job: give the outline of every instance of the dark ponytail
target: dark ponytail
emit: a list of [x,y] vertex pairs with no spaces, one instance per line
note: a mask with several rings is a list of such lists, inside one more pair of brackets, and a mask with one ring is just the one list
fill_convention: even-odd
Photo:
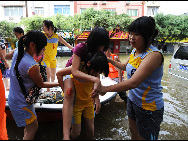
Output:
[[17,70],[18,70],[18,66],[20,62],[24,55],[24,47],[26,47],[26,49],[29,48],[30,43],[32,42],[34,43],[36,47],[37,55],[38,55],[43,48],[47,45],[47,41],[45,35],[41,32],[36,30],[32,30],[30,31],[25,35],[20,38],[18,44],[18,54],[16,62],[14,69]]
[[24,43],[23,39],[24,41],[26,37],[25,35],[21,37],[20,38],[18,44],[18,54],[16,62],[14,69],[17,70],[18,70],[18,65],[23,57],[24,53],[24,48],[23,43],[24,45],[23,41]]
[[54,33],[58,32],[57,31],[57,29],[54,25],[52,21],[48,20],[44,20],[43,22],[48,29],[49,31],[50,25]]

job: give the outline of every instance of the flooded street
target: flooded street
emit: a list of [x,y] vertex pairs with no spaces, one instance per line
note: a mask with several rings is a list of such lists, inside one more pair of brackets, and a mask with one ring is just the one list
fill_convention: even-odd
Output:
[[[188,140],[188,109],[187,105],[188,98],[187,93],[188,95],[188,81],[179,78],[173,77],[168,74],[168,69],[171,58],[172,55],[165,55],[164,72],[162,82],[163,89],[164,107],[164,114],[163,121],[161,125],[161,129],[159,135],[159,140]],[[116,98],[110,101],[104,105],[102,105],[100,113],[95,117],[95,140],[130,140],[131,138],[130,132],[128,128],[128,124],[127,107],[125,103],[119,99],[119,97],[117,94]],[[36,135],[35,140],[62,140],[62,121],[53,121],[51,122],[39,122],[39,128]],[[23,128],[18,128],[14,121],[7,120],[7,128],[10,141],[11,140],[22,140],[23,136]],[[57,57],[58,62],[57,67],[63,69],[67,61],[70,57]],[[122,63],[128,58],[128,54],[121,54],[119,56]],[[86,139],[84,138],[85,132],[83,125],[83,130],[81,134],[81,139]]]

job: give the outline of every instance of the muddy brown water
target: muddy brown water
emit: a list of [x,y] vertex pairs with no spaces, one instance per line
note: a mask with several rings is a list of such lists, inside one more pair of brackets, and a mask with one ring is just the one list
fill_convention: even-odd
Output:
[[[161,124],[161,129],[159,135],[159,140],[188,140],[188,109],[187,105],[188,97],[188,81],[179,78],[173,77],[168,74],[168,68],[170,61],[172,55],[164,55],[165,59],[164,66],[164,73],[162,81],[163,90],[164,106],[164,118]],[[131,140],[131,135],[128,126],[127,107],[125,103],[120,99],[118,95],[116,97],[104,105],[102,107],[99,114],[95,118],[95,140]],[[39,127],[35,137],[36,140],[62,140],[62,132],[63,132],[62,128],[63,124],[61,120],[57,121],[45,122],[39,122]],[[7,119],[7,127],[8,135],[10,140],[22,140],[23,136],[23,128],[18,128],[14,121]],[[67,61],[71,57],[57,57],[58,62],[57,67],[65,68],[64,67]],[[124,62],[128,56],[128,54],[118,54],[122,62]],[[85,128],[83,124],[82,128],[83,128],[80,139],[85,139]]]

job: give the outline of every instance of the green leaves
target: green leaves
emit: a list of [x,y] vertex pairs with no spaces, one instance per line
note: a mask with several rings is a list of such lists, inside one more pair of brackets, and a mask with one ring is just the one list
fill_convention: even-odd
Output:
[[[89,30],[94,27],[97,26],[101,26],[105,28],[107,29],[105,30],[112,30],[117,27],[117,23],[120,27],[120,29],[126,32],[129,24],[135,19],[133,19],[125,13],[117,15],[117,13],[113,11],[107,11],[103,9],[101,10],[96,10],[93,8],[88,8],[81,14],[75,14],[73,18],[73,16],[65,16],[59,13],[53,16],[45,18],[37,15],[34,16],[29,18],[23,18],[19,24],[15,26],[15,23],[11,23],[6,21],[1,21],[0,24],[0,34],[4,36],[2,37],[12,38],[16,38],[13,34],[13,28],[19,25],[25,26],[24,30],[26,34],[29,30],[42,30],[42,24],[45,19],[53,21],[55,27],[57,27],[58,31],[73,31],[75,36],[80,34],[85,30]],[[166,40],[180,40],[184,39],[188,37],[188,16],[186,15],[182,15],[178,16],[174,15],[165,15],[161,13],[158,13],[154,18],[156,22],[156,26],[159,32],[158,36],[156,40],[164,41],[161,43],[165,43]]]
[[159,32],[157,39],[157,40],[161,39],[165,41],[167,40],[172,41],[182,40],[188,37],[188,16],[186,15],[170,15],[172,14],[165,15],[161,13],[159,14],[157,14],[154,18],[156,22],[156,26]]
[[5,38],[7,40],[13,39],[12,40],[14,44],[17,40],[17,39],[14,34],[13,31],[14,27],[15,27],[18,25],[12,22],[7,22],[5,19],[4,21],[0,21],[0,36]]
[[35,16],[28,18],[24,18],[20,21],[20,25],[22,25],[26,28],[24,28],[24,32],[26,33],[31,30],[41,30],[39,31],[43,30],[41,29],[44,18],[40,16],[36,15]]

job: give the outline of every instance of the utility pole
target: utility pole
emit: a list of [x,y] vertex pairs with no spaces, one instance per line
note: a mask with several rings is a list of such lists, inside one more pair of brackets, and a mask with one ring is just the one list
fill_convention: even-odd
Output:
[[28,17],[28,10],[27,5],[27,1],[25,1],[26,11],[26,17]]

